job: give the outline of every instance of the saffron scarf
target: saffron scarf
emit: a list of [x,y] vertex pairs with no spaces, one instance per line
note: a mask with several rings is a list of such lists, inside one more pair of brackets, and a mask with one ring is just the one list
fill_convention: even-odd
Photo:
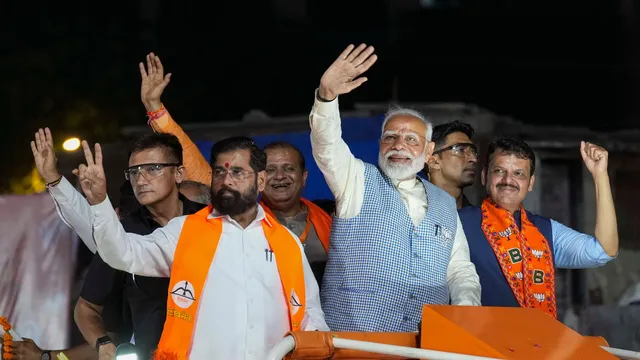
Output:
[[557,313],[555,287],[555,271],[551,249],[548,242],[535,225],[528,220],[524,207],[520,206],[521,226],[519,230],[513,215],[487,197],[482,204],[482,229],[494,252],[504,275],[520,307],[539,309],[556,319]]

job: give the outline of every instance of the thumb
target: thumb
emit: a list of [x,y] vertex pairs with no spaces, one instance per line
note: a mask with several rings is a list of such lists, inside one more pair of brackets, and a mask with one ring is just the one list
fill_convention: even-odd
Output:
[[165,86],[169,84],[170,80],[172,74],[170,73],[168,73],[165,77],[163,81],[163,85]]

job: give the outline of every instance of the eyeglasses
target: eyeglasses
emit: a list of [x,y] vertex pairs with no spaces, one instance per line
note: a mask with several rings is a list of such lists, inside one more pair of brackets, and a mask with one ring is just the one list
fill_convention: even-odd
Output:
[[228,173],[234,181],[243,181],[255,172],[247,170],[239,167],[233,167],[230,169],[216,168],[213,172],[213,179],[216,181],[221,181],[225,178]]
[[151,164],[143,164],[130,167],[124,172],[126,180],[132,181],[136,181],[141,174],[147,181],[149,181],[164,174],[164,167],[179,166],[182,164],[176,163],[155,163]]
[[446,151],[451,151],[452,154],[456,156],[472,155],[477,158],[478,152],[477,146],[471,143],[458,143],[438,150],[433,152],[433,155],[436,155]]
[[383,134],[381,139],[381,143],[389,145],[396,142],[398,138],[402,138],[404,143],[410,146],[415,146],[420,145],[421,136],[413,133],[403,134],[395,134],[392,133],[388,134]]

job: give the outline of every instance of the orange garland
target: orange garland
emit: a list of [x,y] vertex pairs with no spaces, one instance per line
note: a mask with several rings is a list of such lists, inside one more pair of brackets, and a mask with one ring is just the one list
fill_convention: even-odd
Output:
[[5,333],[3,337],[3,360],[9,360],[13,359],[13,354],[12,343],[13,339],[9,331],[11,330],[11,326],[6,317],[0,317],[0,325],[4,330]]

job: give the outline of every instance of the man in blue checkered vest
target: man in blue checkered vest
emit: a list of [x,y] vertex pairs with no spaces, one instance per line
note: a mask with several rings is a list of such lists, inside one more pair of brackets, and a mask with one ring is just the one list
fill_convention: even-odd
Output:
[[360,77],[377,59],[373,48],[363,44],[356,48],[350,45],[326,71],[321,79],[310,118],[312,148],[314,157],[336,199],[336,208],[321,295],[322,304],[327,323],[333,331],[365,331],[394,332],[417,331],[423,304],[480,305],[481,288],[475,268],[470,259],[468,244],[457,213],[455,199],[442,190],[417,176],[434,150],[434,144],[430,140],[433,126],[419,112],[402,108],[391,109],[384,120],[380,145],[378,166],[356,159],[341,137],[341,125],[337,96],[348,93],[365,82],[366,78]]

